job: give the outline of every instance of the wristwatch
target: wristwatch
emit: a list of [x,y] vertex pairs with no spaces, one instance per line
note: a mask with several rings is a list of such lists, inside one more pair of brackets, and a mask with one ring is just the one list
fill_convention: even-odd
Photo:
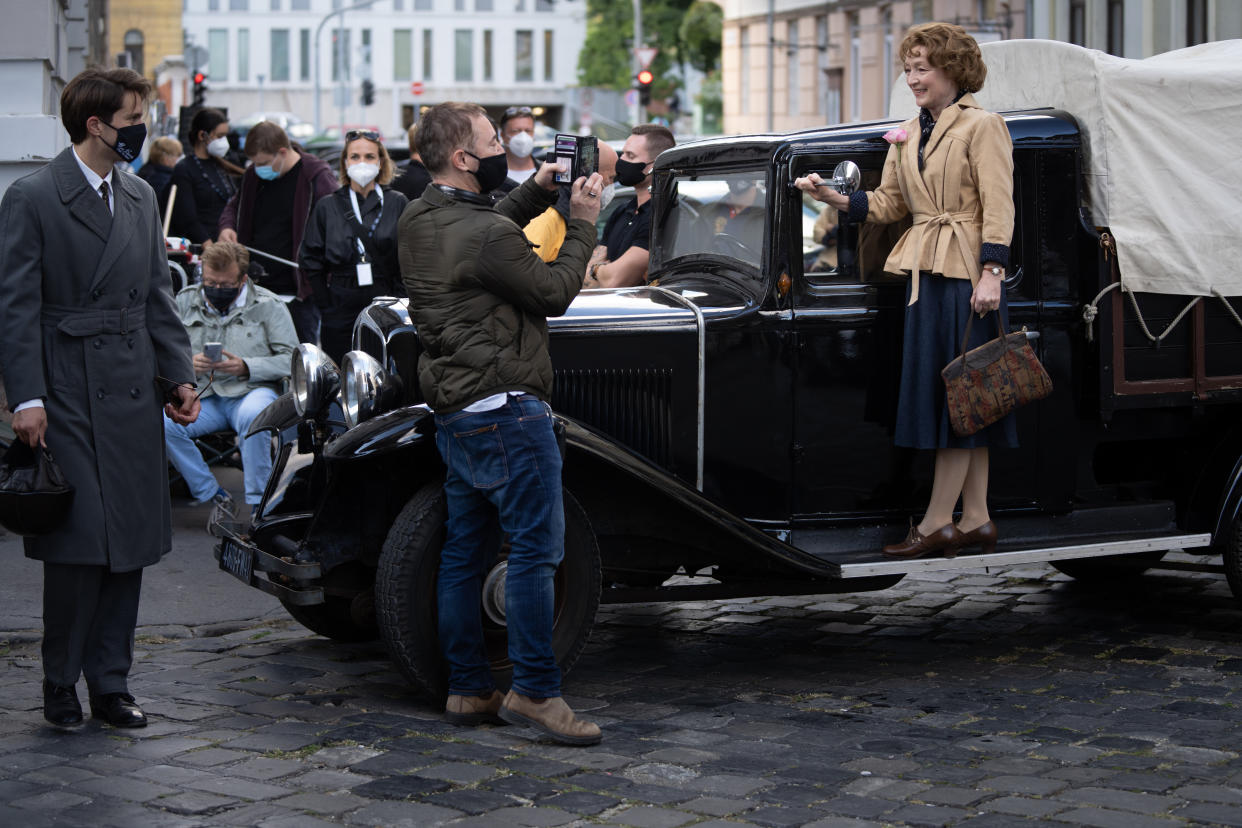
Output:
[[997,266],[993,266],[987,269],[994,275],[997,276],[1003,276],[1004,272],[1004,268]]

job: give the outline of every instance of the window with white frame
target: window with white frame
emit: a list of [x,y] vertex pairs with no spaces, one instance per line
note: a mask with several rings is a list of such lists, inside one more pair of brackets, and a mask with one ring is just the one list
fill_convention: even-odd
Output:
[[272,82],[287,82],[290,78],[290,33],[288,29],[271,29],[270,34],[270,70],[269,77]]
[[208,29],[208,50],[209,56],[208,77],[217,82],[225,81],[228,77],[229,55],[229,34],[227,29]]
[[249,28],[242,28],[238,30],[237,42],[238,58],[238,68],[237,81],[249,81],[250,36]]
[[431,28],[423,30],[422,47],[422,79],[429,80],[433,78],[433,52],[434,32]]
[[394,29],[393,34],[393,62],[394,72],[393,77],[394,81],[409,81],[413,78],[412,74],[413,56],[412,29]]
[[516,30],[515,35],[515,81],[526,82],[533,81],[533,30]]
[[305,28],[300,30],[299,78],[302,81],[309,81],[311,71],[310,67],[312,51],[311,44],[311,33],[310,29]]
[[473,82],[473,55],[472,51],[473,41],[473,29],[456,29],[455,34],[455,81],[460,82]]
[[544,80],[549,83],[554,81],[554,30],[549,29],[545,29],[543,40],[543,52]]
[[343,80],[348,82],[351,78],[351,33],[350,29],[338,30],[333,29],[332,34],[332,81],[337,82]]
[[482,33],[482,80],[486,82],[492,82],[494,74],[493,68],[494,62],[494,33],[492,29],[484,29]]

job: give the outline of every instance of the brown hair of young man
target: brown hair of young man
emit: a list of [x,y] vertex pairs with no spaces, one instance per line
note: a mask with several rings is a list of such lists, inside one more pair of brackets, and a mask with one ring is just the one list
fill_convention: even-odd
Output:
[[245,136],[244,151],[248,158],[252,158],[257,154],[274,154],[283,148],[291,148],[291,143],[286,131],[277,124],[267,121],[261,121],[252,127]]
[[656,124],[640,124],[632,128],[631,134],[645,136],[648,149],[652,160],[664,151],[675,146],[675,139],[672,132],[664,126]]
[[474,117],[480,115],[487,118],[485,109],[477,104],[461,102],[446,102],[434,106],[423,115],[418,130],[417,146],[424,165],[433,176],[447,171],[452,153],[459,148],[472,147],[474,139]]
[[124,106],[126,93],[137,93],[142,101],[148,100],[153,90],[151,83],[141,75],[129,69],[105,69],[93,67],[85,70],[70,80],[62,92],[60,100],[61,120],[69,135],[72,143],[79,144],[88,138],[87,122],[92,116],[110,124],[112,117]]

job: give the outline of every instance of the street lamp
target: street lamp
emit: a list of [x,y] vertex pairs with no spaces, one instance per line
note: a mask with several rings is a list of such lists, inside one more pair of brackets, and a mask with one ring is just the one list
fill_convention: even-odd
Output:
[[[360,0],[352,4],[333,11],[324,16],[316,30],[314,44],[314,119],[316,133],[322,132],[321,120],[320,83],[320,37],[324,27],[332,17],[339,15],[341,19],[339,26],[343,29],[344,13],[348,11],[370,7],[375,0]],[[343,81],[344,74],[343,61],[344,42],[342,38],[338,45],[338,83]]]

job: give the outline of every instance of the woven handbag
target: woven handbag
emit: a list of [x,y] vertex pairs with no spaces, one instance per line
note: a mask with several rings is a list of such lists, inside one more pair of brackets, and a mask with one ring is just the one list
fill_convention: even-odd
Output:
[[1000,315],[995,313],[998,337],[970,351],[966,349],[974,316],[973,312],[968,318],[960,356],[952,360],[942,371],[950,423],[955,433],[963,437],[971,435],[996,422],[1020,406],[1046,397],[1052,392],[1052,381],[1032,349],[1025,329],[1007,335],[1001,330]]

